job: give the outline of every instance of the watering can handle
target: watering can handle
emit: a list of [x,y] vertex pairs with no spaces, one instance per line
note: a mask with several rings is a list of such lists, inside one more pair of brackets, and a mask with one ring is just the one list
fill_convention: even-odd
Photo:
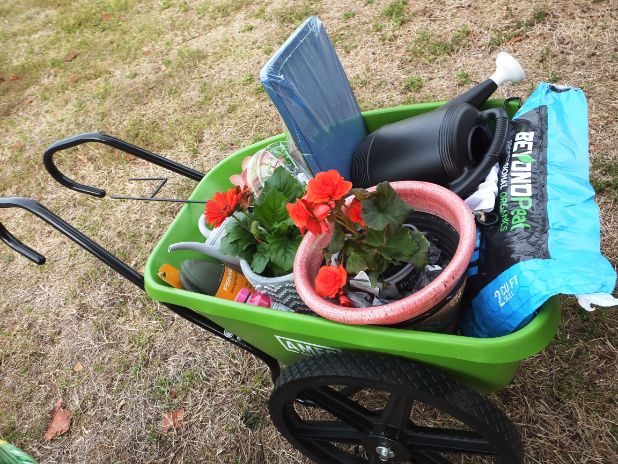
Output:
[[91,132],[77,135],[56,142],[49,146],[44,153],[43,158],[44,165],[49,174],[57,181],[69,189],[84,193],[98,197],[104,197],[106,193],[105,190],[89,186],[76,182],[62,174],[53,161],[53,155],[57,152],[86,143],[93,142],[104,144],[145,160],[165,168],[196,181],[200,181],[205,175],[198,171],[129,143],[119,139],[100,132]]
[[495,119],[495,127],[493,139],[486,153],[482,158],[478,165],[472,169],[464,171],[462,175],[449,184],[450,189],[464,199],[474,192],[474,191],[487,175],[493,166],[498,162],[500,154],[505,144],[507,138],[509,121],[508,116],[505,110],[500,108],[492,108],[481,112],[480,111],[479,122],[484,122],[492,118]]
[[[0,208],[22,208],[37,216],[93,255],[140,288],[144,290],[144,279],[141,274],[69,224],[39,203],[29,198],[17,197],[0,198]],[[46,260],[44,256],[26,245],[16,238],[0,223],[0,240],[19,253],[38,265],[44,264]]]

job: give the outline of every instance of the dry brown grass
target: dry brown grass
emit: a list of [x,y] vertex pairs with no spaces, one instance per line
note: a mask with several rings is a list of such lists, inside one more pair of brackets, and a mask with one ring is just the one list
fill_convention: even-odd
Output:
[[[447,99],[491,73],[494,54],[501,49],[516,53],[528,71],[528,81],[500,91],[504,95],[527,95],[541,79],[584,87],[590,102],[592,176],[598,189],[604,251],[612,263],[618,263],[618,168],[615,147],[618,142],[616,1],[543,2],[535,0],[479,2],[409,1],[400,15],[395,8],[383,14],[390,1],[347,0],[338,2],[237,0],[207,2],[108,0],[103,2],[24,0],[0,4],[0,195],[34,197],[139,269],[179,207],[93,199],[63,189],[46,175],[39,159],[51,141],[80,132],[99,129],[205,171],[239,147],[282,130],[275,110],[258,86],[258,72],[264,62],[306,15],[317,12],[326,25],[363,109],[392,106],[403,102]],[[44,463],[148,463],[277,463],[306,462],[275,431],[264,408],[270,387],[266,369],[250,357],[179,320],[51,229],[25,213],[0,211],[0,221],[20,238],[48,257],[48,265],[36,267],[6,248],[0,249],[0,363],[0,435],[21,446]],[[529,463],[618,463],[618,316],[614,310],[586,314],[565,298],[565,318],[555,342],[544,353],[525,361],[513,384],[493,397],[523,431]],[[107,149],[87,148],[59,157],[68,173],[115,193],[127,192],[126,177],[162,172],[138,161],[127,161]],[[60,396],[75,416],[70,433],[49,443],[41,440],[51,407]],[[187,427],[166,437],[158,434],[165,411],[185,406]],[[177,178],[167,190],[182,197],[192,190],[192,183]],[[85,368],[80,374],[71,369],[78,360]]]

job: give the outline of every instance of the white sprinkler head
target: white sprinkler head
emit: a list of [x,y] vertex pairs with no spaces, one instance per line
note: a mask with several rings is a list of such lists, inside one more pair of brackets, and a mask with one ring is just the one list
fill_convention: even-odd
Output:
[[508,81],[519,82],[525,78],[525,72],[517,60],[511,55],[505,52],[500,52],[496,58],[496,70],[490,77],[498,86]]

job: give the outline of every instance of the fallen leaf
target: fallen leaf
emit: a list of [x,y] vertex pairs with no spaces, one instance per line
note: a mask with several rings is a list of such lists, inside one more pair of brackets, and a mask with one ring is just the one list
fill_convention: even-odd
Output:
[[168,412],[164,417],[162,421],[162,434],[166,434],[171,429],[178,429],[184,426],[183,417],[185,413],[185,409],[186,408],[182,407],[177,410]]
[[11,149],[15,152],[20,151],[24,146],[24,144],[22,142],[18,141],[11,145]]
[[522,36],[516,36],[507,42],[510,44],[512,44],[520,42],[525,38]]
[[143,47],[142,50],[143,54],[147,56],[151,54],[152,53],[151,49],[150,49],[147,47]]
[[71,413],[62,407],[62,399],[58,399],[51,413],[51,420],[47,430],[44,435],[44,439],[48,441],[57,436],[64,434],[69,430],[72,417]]
[[76,82],[78,80],[78,76],[75,74],[71,74],[68,79],[69,82],[72,83]]
[[72,61],[78,56],[78,52],[74,51],[70,51],[66,56],[65,55],[64,62],[68,62]]
[[119,19],[122,22],[126,22],[126,16],[119,16],[118,20]]
[[171,390],[169,393],[169,398],[171,399],[175,399],[177,396],[177,391],[175,390]]
[[24,77],[22,75],[18,75],[12,74],[14,75],[9,75],[9,80],[14,81],[20,80]]
[[110,13],[109,13],[106,12],[101,14],[101,19],[107,21],[111,20],[113,19],[113,15]]
[[74,365],[73,370],[78,373],[83,371],[84,367],[79,361]]
[[124,156],[127,161],[131,161],[137,159],[137,157],[133,155],[129,154],[125,154]]
[[165,71],[167,69],[165,65],[163,64],[160,65],[160,70],[163,71]]

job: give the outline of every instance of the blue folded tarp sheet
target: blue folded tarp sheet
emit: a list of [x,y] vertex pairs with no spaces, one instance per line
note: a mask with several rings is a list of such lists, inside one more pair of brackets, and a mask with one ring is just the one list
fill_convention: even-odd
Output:
[[351,180],[351,163],[355,148],[366,135],[367,131],[356,100],[342,66],[330,40],[320,20],[316,17],[310,17],[292,34],[278,51],[263,68],[260,75],[261,81],[283,119],[285,124],[298,148],[304,155],[308,165],[313,173],[334,169],[338,170],[346,179]]

